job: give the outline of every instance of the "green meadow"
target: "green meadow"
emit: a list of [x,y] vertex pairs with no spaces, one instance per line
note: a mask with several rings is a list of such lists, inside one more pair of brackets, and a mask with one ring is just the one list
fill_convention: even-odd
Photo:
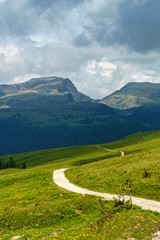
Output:
[[148,199],[152,199],[160,201],[160,131],[153,131],[155,132],[141,133],[135,134],[110,144],[106,144],[100,145],[104,148],[107,147],[107,148],[125,152],[125,157],[116,156],[113,158],[107,158],[100,161],[98,163],[94,162],[88,165],[84,165],[77,168],[74,168],[67,172],[66,173],[67,177],[74,183],[77,185],[94,190],[102,192],[115,193],[119,194],[120,190],[122,186],[129,185],[128,191],[131,195]]
[[[116,152],[109,152],[91,145],[52,149],[12,155],[13,158],[16,163],[16,168],[0,170],[0,239],[8,240],[15,236],[22,236],[18,239],[110,239],[108,240],[116,239],[120,240],[125,239],[152,239],[154,233],[160,229],[160,214],[155,212],[147,211],[134,206],[130,210],[125,207],[116,207],[114,201],[108,202],[96,197],[73,193],[58,187],[53,181],[53,171],[62,168],[69,168],[66,172],[66,176],[74,183],[79,186],[103,192],[107,192],[121,194],[122,190],[134,196],[142,197],[150,199],[160,200],[160,131],[153,131],[155,132],[140,133],[127,137],[112,143],[98,145],[101,147],[114,150]],[[10,155],[0,157],[4,164],[9,161]],[[27,167],[26,169],[21,169],[24,161]],[[125,157],[121,156],[120,151],[125,151]]]

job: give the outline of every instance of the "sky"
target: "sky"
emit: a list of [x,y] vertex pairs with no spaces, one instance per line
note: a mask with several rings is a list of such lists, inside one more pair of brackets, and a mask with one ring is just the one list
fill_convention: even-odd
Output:
[[102,98],[119,89],[129,82],[151,82],[160,83],[160,0],[0,0],[0,84],[10,84],[23,82],[35,77],[50,76],[57,76],[71,79],[79,91],[83,92],[93,98]]

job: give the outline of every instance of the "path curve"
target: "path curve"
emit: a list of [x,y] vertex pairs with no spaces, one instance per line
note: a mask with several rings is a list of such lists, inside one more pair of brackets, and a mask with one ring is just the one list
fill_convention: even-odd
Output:
[[125,153],[124,151],[118,151],[112,150],[98,146],[99,145],[94,145],[95,147],[106,151],[112,152],[116,152],[121,154],[122,157],[123,155],[124,157]]
[[[86,195],[84,194],[99,196],[106,199],[107,200],[113,200],[114,198],[119,196],[114,194],[102,193],[93,191],[78,187],[71,183],[69,181],[65,176],[64,171],[68,168],[66,168],[64,169],[57,170],[53,172],[53,177],[54,181],[58,186],[73,192],[83,194],[81,195]],[[132,203],[142,208],[143,209],[159,212],[160,214],[160,202],[159,202],[152,200],[143,199],[143,198],[132,197]],[[129,200],[130,198],[129,196],[125,196],[125,200]]]

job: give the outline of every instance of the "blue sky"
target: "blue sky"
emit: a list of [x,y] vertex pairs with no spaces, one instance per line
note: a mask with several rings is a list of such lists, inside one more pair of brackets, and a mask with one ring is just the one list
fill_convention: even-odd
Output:
[[70,78],[79,90],[88,95],[94,98],[101,98],[120,88],[126,83],[135,81],[140,82],[148,81],[160,83],[160,0],[66,0],[0,0],[0,84],[9,84],[21,82],[28,80],[34,77],[47,76],[58,76]]

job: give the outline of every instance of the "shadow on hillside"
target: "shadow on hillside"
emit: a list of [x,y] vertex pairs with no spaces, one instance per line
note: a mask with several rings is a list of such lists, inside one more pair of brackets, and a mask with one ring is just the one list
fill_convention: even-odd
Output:
[[93,162],[97,162],[101,160],[107,160],[105,159],[110,158],[118,156],[119,155],[112,154],[110,155],[105,156],[107,157],[103,156],[95,158],[84,159],[82,160],[76,161],[74,164],[73,162],[73,166],[78,166],[86,164]]

